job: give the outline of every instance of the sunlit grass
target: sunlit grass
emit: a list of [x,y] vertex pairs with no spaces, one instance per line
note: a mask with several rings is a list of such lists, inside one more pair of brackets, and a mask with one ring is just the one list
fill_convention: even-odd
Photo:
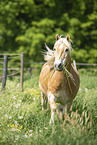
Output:
[[41,106],[41,101],[40,90],[38,84],[38,82],[39,76],[33,76],[29,78],[25,79],[24,86],[24,91],[20,92],[19,80],[15,79],[17,80],[12,81],[8,80],[7,83],[6,89],[4,92],[0,93],[0,143],[3,144],[28,144],[26,145],[32,144],[36,145],[40,144],[59,145],[67,144],[74,145],[89,144],[96,145],[97,141],[97,135],[96,137],[97,129],[96,125],[97,121],[97,87],[96,89],[97,76],[87,75],[82,74],[80,75],[81,79],[81,83],[79,92],[74,100],[73,105],[69,113],[65,112],[65,119],[64,121],[60,121],[56,114],[55,120],[55,124],[51,125],[49,125],[50,115],[50,110],[42,111]]

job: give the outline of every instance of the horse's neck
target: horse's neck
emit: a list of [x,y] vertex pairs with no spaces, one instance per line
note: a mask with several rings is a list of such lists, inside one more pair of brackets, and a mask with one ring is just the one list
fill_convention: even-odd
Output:
[[71,70],[72,65],[71,67],[71,60],[68,65],[67,63],[67,65],[66,69],[70,72]]

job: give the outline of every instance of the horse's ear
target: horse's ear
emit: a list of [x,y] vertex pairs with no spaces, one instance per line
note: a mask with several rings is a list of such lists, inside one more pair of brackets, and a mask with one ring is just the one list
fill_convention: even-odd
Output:
[[70,36],[68,35],[67,34],[66,38],[69,43],[70,41]]
[[60,38],[58,34],[57,33],[56,38],[55,36],[56,41]]

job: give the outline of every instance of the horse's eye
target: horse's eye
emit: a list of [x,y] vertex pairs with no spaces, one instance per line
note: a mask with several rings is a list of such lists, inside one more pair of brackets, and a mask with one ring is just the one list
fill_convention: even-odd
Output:
[[65,52],[68,52],[69,49],[67,48],[66,47]]

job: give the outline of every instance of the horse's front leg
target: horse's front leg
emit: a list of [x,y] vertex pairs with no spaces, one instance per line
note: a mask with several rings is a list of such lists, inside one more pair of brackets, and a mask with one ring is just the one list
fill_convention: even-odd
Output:
[[54,123],[54,117],[56,108],[55,97],[50,91],[48,94],[48,101],[50,105],[51,111],[51,115],[50,124],[53,123]]
[[48,99],[46,95],[42,92],[41,93],[41,100],[42,110],[47,109],[47,105]]

